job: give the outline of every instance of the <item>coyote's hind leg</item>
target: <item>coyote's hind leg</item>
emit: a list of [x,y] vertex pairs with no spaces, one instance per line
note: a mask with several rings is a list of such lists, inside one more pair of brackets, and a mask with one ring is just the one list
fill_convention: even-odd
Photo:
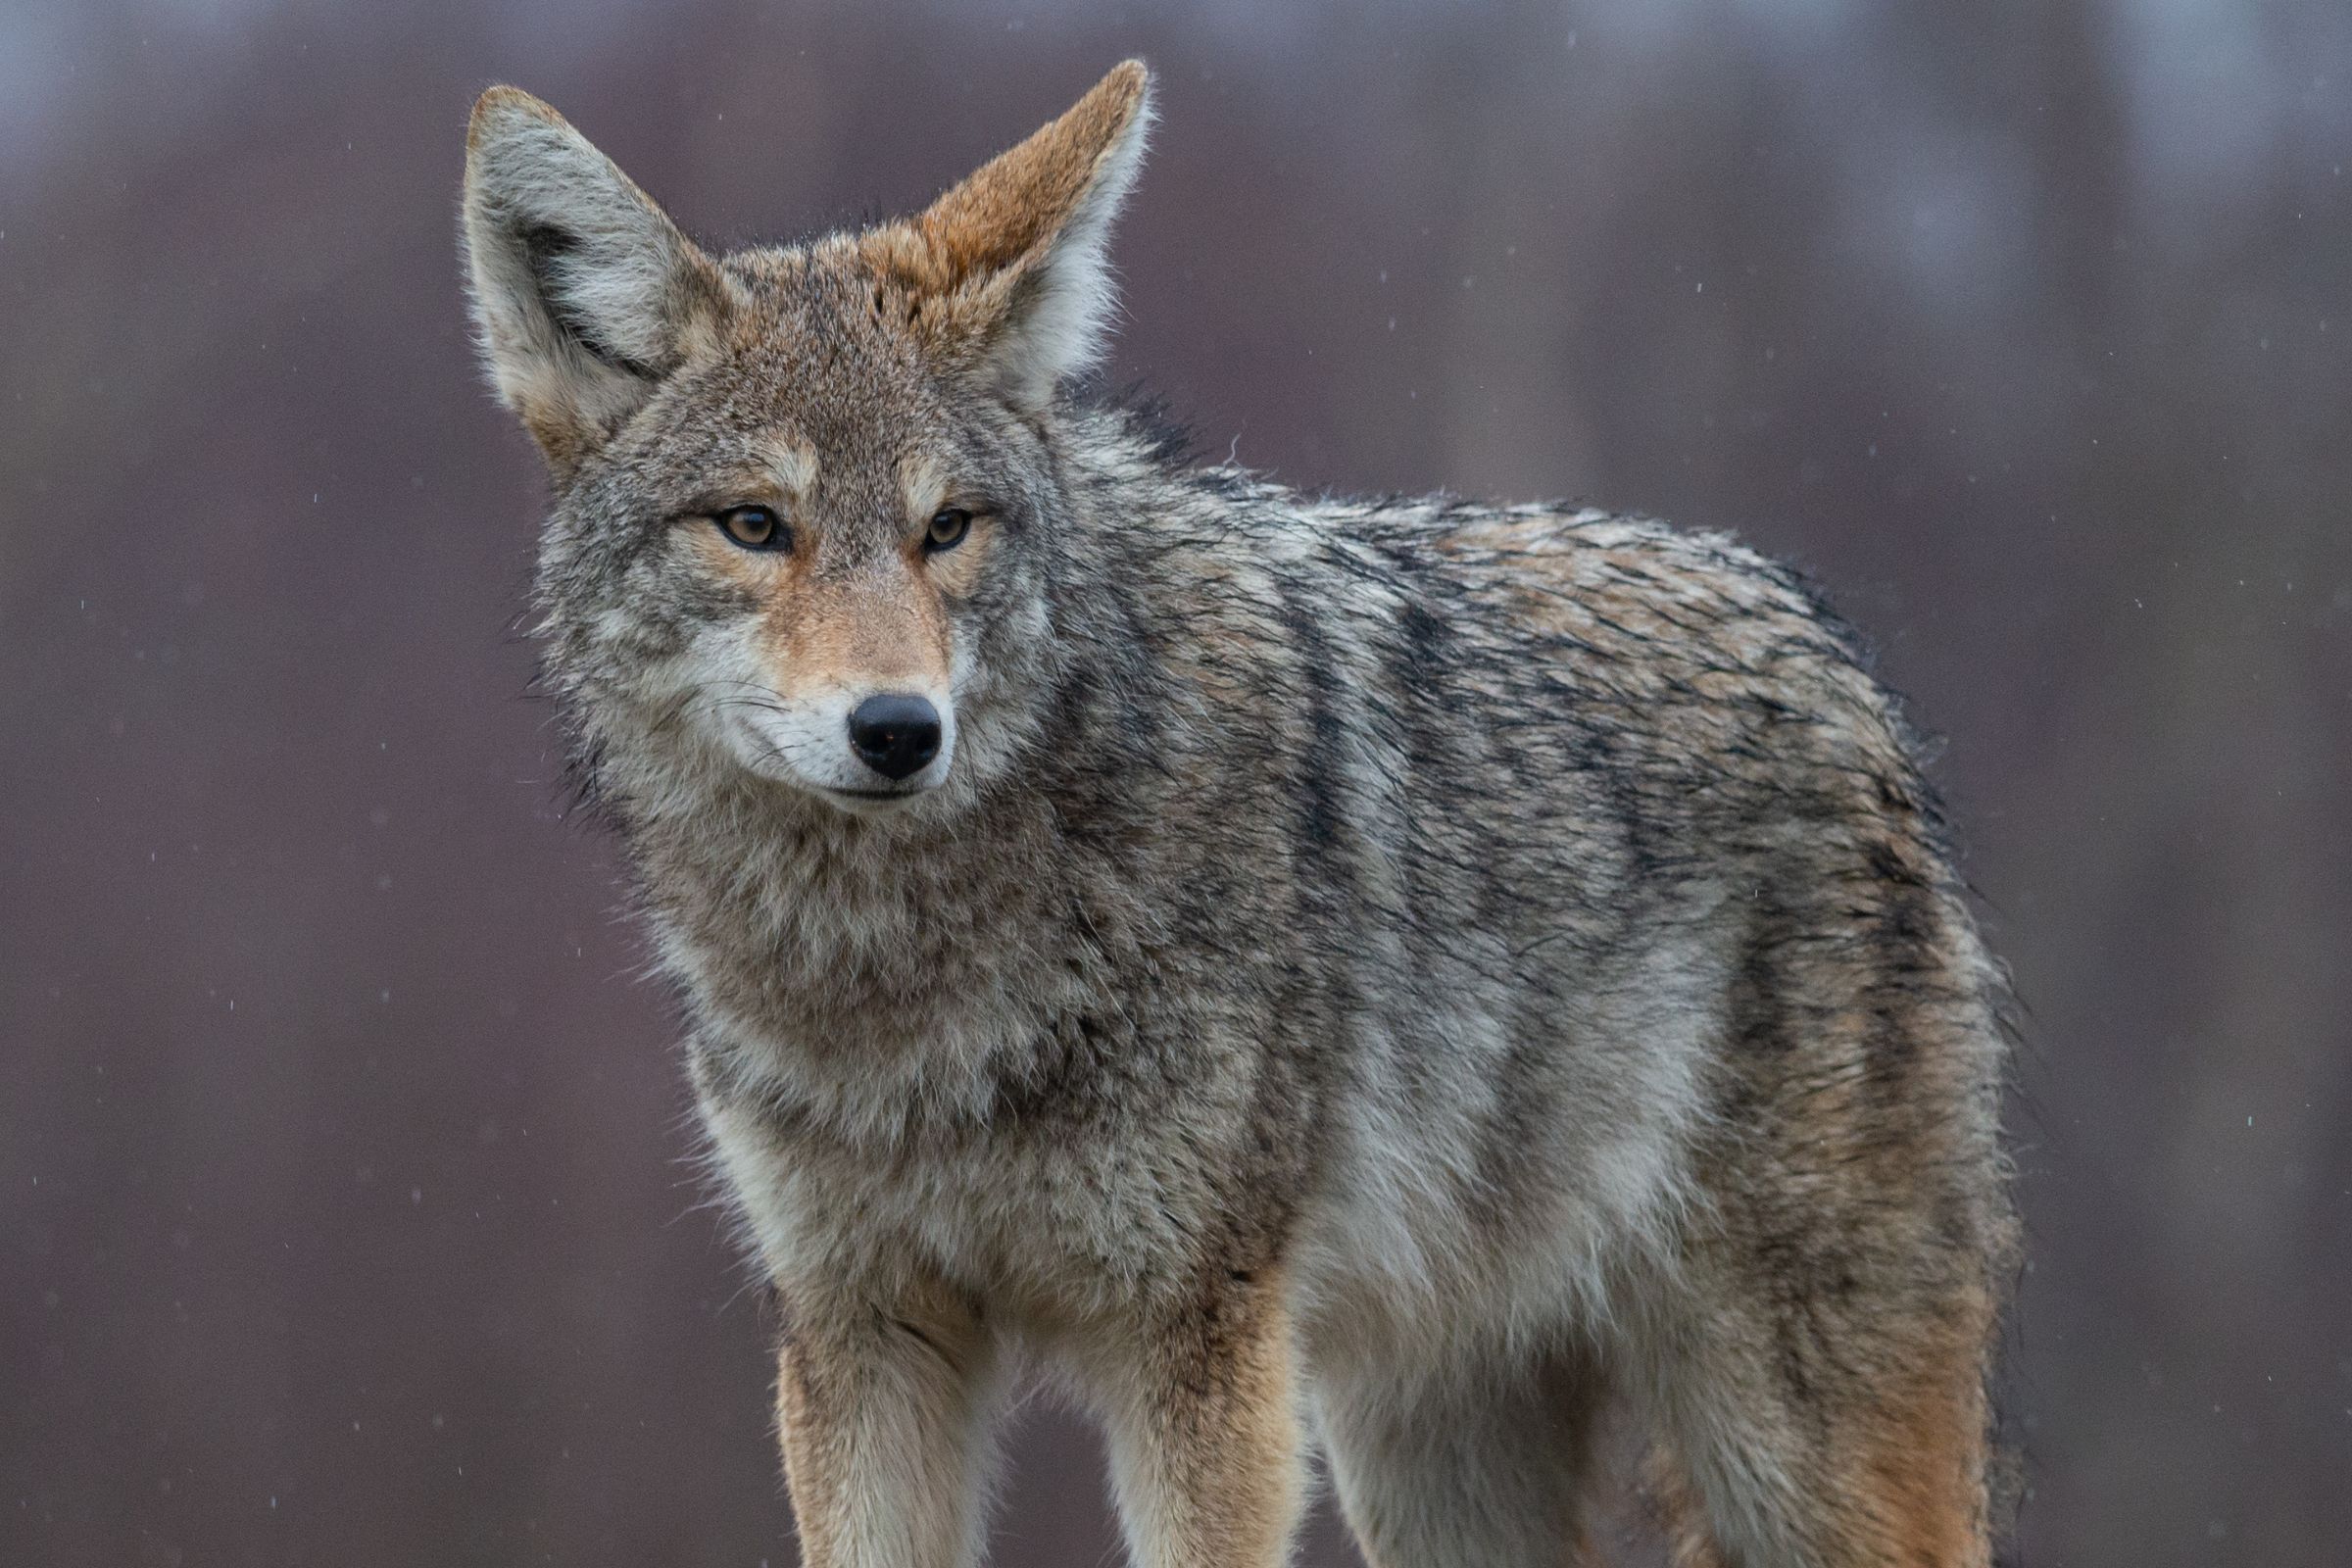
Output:
[[1837,1298],[1791,1299],[1715,1292],[1708,1313],[1685,1324],[1657,1373],[1662,1447],[1658,1490],[1680,1564],[1700,1568],[1986,1568],[1993,1535],[1987,1487],[1991,1438],[1984,1377],[1995,1316],[1989,1291],[1963,1283],[1934,1297],[1907,1291],[1878,1296],[1850,1277]]

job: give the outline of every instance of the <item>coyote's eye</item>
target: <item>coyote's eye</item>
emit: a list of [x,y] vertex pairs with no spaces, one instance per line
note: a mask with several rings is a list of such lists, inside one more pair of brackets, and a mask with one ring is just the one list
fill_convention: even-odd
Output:
[[732,542],[746,549],[768,550],[784,548],[789,536],[772,510],[763,506],[739,506],[718,514],[715,519],[720,528]]
[[972,520],[970,512],[956,508],[946,508],[935,514],[929,523],[925,540],[926,551],[937,552],[949,550],[963,542]]

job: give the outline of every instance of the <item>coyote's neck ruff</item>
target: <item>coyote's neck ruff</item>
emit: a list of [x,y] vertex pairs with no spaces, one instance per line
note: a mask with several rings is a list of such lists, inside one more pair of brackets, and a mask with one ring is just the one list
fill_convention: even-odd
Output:
[[1901,720],[1840,625],[1797,580],[1727,540],[1573,510],[1307,500],[1229,468],[1195,469],[1136,417],[1073,405],[1061,389],[1099,351],[1110,303],[1103,250],[1150,123],[1145,72],[1133,63],[915,218],[793,248],[707,254],[544,104],[502,87],[475,110],[465,224],[490,370],[547,455],[556,486],[538,584],[549,665],[590,781],[626,834],[662,959],[688,999],[693,1078],[714,1153],[788,1317],[779,1389],[788,1474],[810,1564],[956,1568],[978,1552],[992,1421],[1023,1367],[1046,1373],[1102,1417],[1132,1548],[1149,1565],[1273,1564],[1290,1537],[1311,1429],[1375,1564],[1556,1563],[1575,1542],[1595,1408],[1617,1392],[1654,1420],[1675,1530],[1693,1562],[1982,1564],[1987,1554],[1985,1355],[2011,1233],[1997,1134],[1999,976],[1980,945]]

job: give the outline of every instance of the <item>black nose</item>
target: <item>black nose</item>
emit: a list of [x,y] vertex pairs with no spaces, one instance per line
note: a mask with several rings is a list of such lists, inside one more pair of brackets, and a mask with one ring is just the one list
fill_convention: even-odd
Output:
[[864,699],[851,713],[848,723],[851,745],[860,759],[876,771],[896,782],[919,771],[938,754],[943,733],[939,713],[930,702],[916,695],[883,694]]

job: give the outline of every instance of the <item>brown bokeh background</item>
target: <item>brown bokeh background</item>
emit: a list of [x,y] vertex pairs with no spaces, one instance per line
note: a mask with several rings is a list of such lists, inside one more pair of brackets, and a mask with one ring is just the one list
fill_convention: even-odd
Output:
[[[554,100],[698,232],[771,237],[916,204],[1135,51],[1161,70],[1163,129],[1119,245],[1130,317],[1111,373],[1167,394],[1209,451],[1312,486],[1579,497],[1741,534],[1817,569],[1948,748],[1938,765],[2029,1014],[2016,1131],[2031,1244],[2006,1403],[2028,1455],[2019,1555],[2027,1564],[2317,1564],[2352,1558],[2352,10],[2333,0],[1972,0],[1186,3],[447,5],[33,0],[0,14],[0,1563],[759,1565],[792,1560],[767,1432],[765,1316],[691,1168],[669,1009],[624,918],[613,844],[567,810],[518,620],[542,485],[533,453],[480,389],[462,316],[452,225],[464,120],[479,87],[512,78]],[[1093,1568],[1113,1549],[1091,1437],[1050,1411],[1025,1427],[999,1560]]]

